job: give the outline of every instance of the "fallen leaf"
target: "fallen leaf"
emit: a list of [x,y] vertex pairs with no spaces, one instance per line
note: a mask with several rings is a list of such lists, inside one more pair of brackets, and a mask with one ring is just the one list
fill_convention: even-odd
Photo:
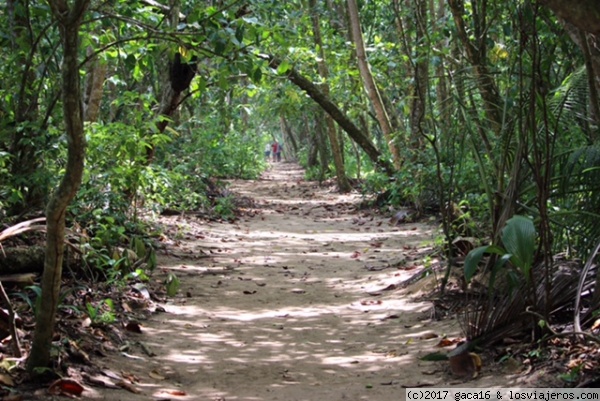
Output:
[[0,374],[0,383],[7,386],[12,387],[14,386],[14,382],[11,376],[10,376],[6,374]]
[[137,388],[133,385],[132,384],[122,380],[118,382],[117,381],[116,385],[132,393],[137,394],[141,394],[141,390]]
[[78,398],[83,393],[84,387],[76,381],[71,379],[58,379],[49,386],[48,392],[53,395],[77,396]]
[[186,392],[179,390],[170,390],[165,392],[169,393],[168,394],[176,396],[185,396],[187,395]]
[[364,306],[371,305],[381,305],[382,303],[382,301],[380,300],[363,300],[359,302]]
[[419,337],[419,339],[424,340],[432,339],[435,338],[439,337],[438,334],[432,333],[425,333]]
[[440,342],[435,346],[438,347],[446,347],[457,344],[460,341],[457,339],[452,340],[447,338],[444,338],[440,340]]
[[165,377],[160,374],[160,373],[155,370],[152,370],[149,374],[148,373],[149,377],[153,378],[153,379],[161,381],[165,379]]
[[141,327],[139,323],[137,322],[131,321],[126,324],[125,329],[128,331],[136,333],[142,333]]

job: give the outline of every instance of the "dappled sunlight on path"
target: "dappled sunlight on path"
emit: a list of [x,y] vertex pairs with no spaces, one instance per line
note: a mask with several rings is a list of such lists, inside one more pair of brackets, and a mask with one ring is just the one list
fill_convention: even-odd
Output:
[[[161,396],[173,389],[185,392],[176,399],[201,400],[398,400],[404,397],[403,386],[445,384],[450,378],[443,365],[419,361],[418,357],[435,350],[440,335],[458,335],[459,327],[455,321],[441,323],[431,319],[431,303],[413,301],[403,291],[403,283],[424,270],[423,261],[430,256],[436,228],[425,224],[414,223],[392,228],[386,216],[357,208],[362,198],[356,193],[340,195],[331,188],[302,180],[303,171],[295,164],[275,162],[259,181],[232,181],[232,192],[254,199],[252,209],[234,223],[210,223],[191,217],[173,216],[163,222],[182,238],[173,239],[168,253],[159,257],[159,267],[163,272],[175,272],[181,281],[180,294],[163,305],[166,311],[143,323],[143,333],[137,337],[156,353],[154,358],[122,359],[139,378],[144,394],[126,398]],[[441,369],[434,376],[426,374]]]

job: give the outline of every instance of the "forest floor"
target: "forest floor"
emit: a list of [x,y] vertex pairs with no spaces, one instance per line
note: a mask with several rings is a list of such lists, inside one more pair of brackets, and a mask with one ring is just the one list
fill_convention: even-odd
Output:
[[425,221],[391,226],[389,217],[372,210],[360,209],[361,194],[337,194],[334,187],[303,180],[303,171],[293,163],[275,163],[258,181],[232,181],[230,190],[244,200],[243,215],[234,222],[209,222],[193,216],[164,216],[165,246],[158,258],[159,274],[175,273],[181,282],[179,294],[161,304],[159,310],[141,323],[141,333],[127,333],[130,342],[145,345],[122,353],[114,352],[96,362],[107,370],[131,379],[137,394],[125,390],[86,386],[85,399],[123,400],[294,401],[327,400],[331,401],[354,400],[396,401],[405,399],[405,387],[442,386],[491,388],[539,385],[545,372],[525,372],[521,366],[505,366],[484,354],[482,372],[473,380],[454,378],[446,362],[425,362],[418,359],[425,354],[448,350],[437,346],[443,337],[453,340],[461,338],[460,326],[455,318],[437,319],[430,295],[436,287],[434,275],[410,285],[404,284],[426,270],[425,262],[436,264],[433,243],[439,228]]

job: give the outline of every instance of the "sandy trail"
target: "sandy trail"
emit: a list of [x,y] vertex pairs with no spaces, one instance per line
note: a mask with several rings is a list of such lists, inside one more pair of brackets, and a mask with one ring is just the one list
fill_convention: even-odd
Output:
[[398,227],[389,226],[387,217],[356,209],[361,197],[357,194],[342,195],[302,179],[303,172],[294,164],[276,163],[259,181],[233,181],[232,192],[255,200],[247,215],[235,223],[207,223],[191,217],[172,216],[167,222],[172,243],[168,254],[159,257],[159,266],[164,272],[174,271],[182,282],[179,295],[163,305],[166,313],[158,313],[142,323],[142,334],[131,334],[130,342],[141,341],[157,355],[151,358],[141,352],[113,356],[105,360],[106,366],[117,371],[125,371],[137,377],[142,394],[133,394],[120,390],[92,389],[88,396],[114,400],[227,400],[262,401],[361,400],[394,401],[404,399],[404,387],[449,384],[478,387],[510,383],[510,379],[483,372],[482,377],[466,384],[451,377],[445,364],[419,361],[420,356],[437,350],[438,336],[460,336],[460,330],[455,320],[440,322],[431,319],[431,303],[413,301],[408,291],[396,287],[422,269],[423,259],[430,253],[436,227],[412,222]]

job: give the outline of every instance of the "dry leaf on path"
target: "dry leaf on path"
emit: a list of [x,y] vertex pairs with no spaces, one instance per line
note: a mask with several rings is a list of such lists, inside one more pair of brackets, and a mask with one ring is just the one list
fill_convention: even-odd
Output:
[[122,380],[118,382],[117,381],[116,385],[126,390],[135,394],[140,394],[143,392],[142,391],[130,383],[127,382],[123,380]]
[[148,375],[152,378],[160,381],[165,380],[166,377],[162,375],[156,370],[152,370]]
[[422,335],[418,337],[418,338],[422,340],[426,340],[435,338],[439,337],[439,335],[434,333],[426,333]]
[[457,339],[453,339],[453,340],[446,338],[444,338],[440,340],[440,342],[435,346],[438,347],[447,347],[452,345],[456,345],[461,340]]
[[125,327],[126,330],[134,333],[138,333],[138,334],[142,333],[141,327],[139,323],[134,321],[131,321],[127,323]]
[[62,395],[70,397],[76,396],[79,397],[83,393],[84,387],[76,381],[71,379],[58,379],[49,386],[48,392],[53,395]]

